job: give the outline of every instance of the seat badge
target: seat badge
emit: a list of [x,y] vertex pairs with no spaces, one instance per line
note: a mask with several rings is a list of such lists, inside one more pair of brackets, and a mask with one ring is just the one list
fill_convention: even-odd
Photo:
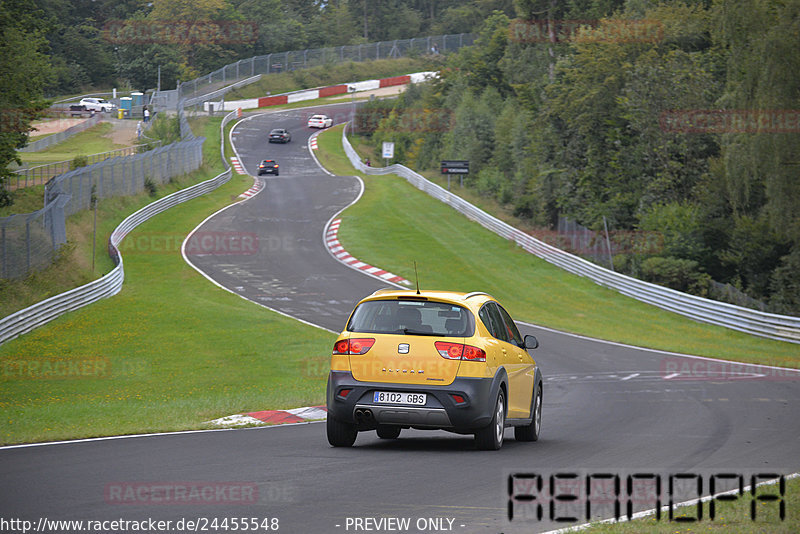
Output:
[[402,343],[398,345],[398,353],[401,354],[408,354],[410,349],[410,345],[406,343]]

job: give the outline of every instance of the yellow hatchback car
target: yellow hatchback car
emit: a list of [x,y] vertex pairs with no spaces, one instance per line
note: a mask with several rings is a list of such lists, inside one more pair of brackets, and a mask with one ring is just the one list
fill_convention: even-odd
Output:
[[379,438],[397,439],[402,429],[441,429],[463,434],[474,434],[478,449],[497,450],[502,446],[505,427],[514,427],[517,441],[537,441],[540,431],[542,407],[542,377],[538,366],[527,350],[539,347],[535,336],[522,336],[508,312],[491,296],[482,292],[462,293],[439,291],[379,290],[358,303],[334,345],[327,387],[327,438],[333,447],[352,447],[359,431],[376,430]]

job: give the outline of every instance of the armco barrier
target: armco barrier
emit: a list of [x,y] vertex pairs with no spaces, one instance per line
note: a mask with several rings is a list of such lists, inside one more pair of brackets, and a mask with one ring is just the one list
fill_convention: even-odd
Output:
[[[60,294],[0,319],[0,344],[19,336],[45,324],[63,314],[95,302],[103,298],[113,296],[121,290],[124,277],[123,260],[118,247],[124,237],[139,225],[165,210],[214,190],[231,179],[231,169],[224,157],[224,141],[221,150],[223,163],[228,168],[216,177],[177,192],[151,203],[129,216],[118,225],[109,239],[109,252],[116,265],[109,273],[97,280],[64,293]],[[222,122],[220,135],[224,140],[224,129],[227,123],[237,116],[233,111],[225,116]]]
[[773,314],[698,297],[636,279],[607,269],[545,243],[501,221],[404,166],[397,164],[385,168],[369,167],[364,164],[347,139],[345,129],[342,136],[343,147],[351,163],[361,172],[374,175],[397,174],[419,189],[450,206],[500,236],[513,241],[529,252],[571,273],[588,278],[594,282],[636,299],[685,316],[697,321],[721,326],[766,338],[796,343],[800,343],[800,318]]

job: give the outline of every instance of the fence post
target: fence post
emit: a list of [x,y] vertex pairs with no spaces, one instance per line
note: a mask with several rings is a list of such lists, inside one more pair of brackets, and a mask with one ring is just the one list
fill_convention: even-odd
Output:
[[30,272],[31,266],[31,257],[30,224],[30,218],[26,218],[26,272]]
[[98,198],[102,198],[103,196],[103,167],[106,165],[100,165],[99,170],[99,177],[97,190],[97,194]]
[[0,231],[0,242],[2,242],[2,249],[3,267],[2,271],[3,275],[3,279],[8,277],[7,266],[7,257],[6,234],[6,227],[4,223]]

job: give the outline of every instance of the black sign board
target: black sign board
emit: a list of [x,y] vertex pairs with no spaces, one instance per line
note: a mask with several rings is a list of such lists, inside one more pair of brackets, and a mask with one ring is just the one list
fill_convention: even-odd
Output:
[[451,160],[449,161],[441,161],[441,174],[469,174],[469,161],[465,160]]

